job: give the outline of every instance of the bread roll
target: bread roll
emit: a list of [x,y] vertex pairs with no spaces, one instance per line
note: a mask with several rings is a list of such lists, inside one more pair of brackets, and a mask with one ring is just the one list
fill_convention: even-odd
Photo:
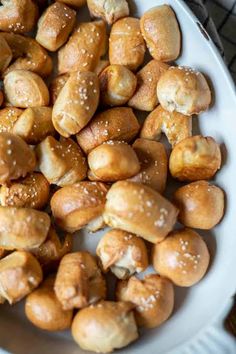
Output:
[[64,4],[59,3],[61,2],[56,2],[48,7],[44,13],[43,13],[38,22],[38,28],[36,36],[36,40],[44,47],[49,50],[54,52],[62,46],[67,40],[74,26],[76,18],[76,12]]
[[57,299],[53,288],[54,284],[54,277],[50,276],[43,282],[39,288],[34,291],[27,297],[25,305],[25,312],[26,316],[30,322],[34,324],[38,328],[49,331],[57,331],[64,330],[70,328],[72,320],[73,312],[72,310],[63,311],[61,304]]
[[134,74],[128,69],[124,66],[120,65],[110,65],[101,73],[99,78],[100,80],[100,84],[101,100],[104,105],[115,106],[119,106],[125,104],[133,95],[137,84],[137,80]]
[[104,59],[105,60],[99,60],[99,61],[95,69],[94,68],[94,73],[98,75],[99,76],[105,68],[109,66],[110,62],[109,64],[109,61]]
[[119,281],[117,286],[116,293],[117,299],[120,301],[125,301],[133,303],[135,306],[134,314],[138,325],[147,328],[153,328],[159,326],[169,318],[173,310],[174,304],[174,289],[172,283],[168,280],[156,274],[150,274],[145,276],[143,280],[137,278],[133,276],[128,280]]
[[94,257],[88,252],[76,252],[65,255],[62,259],[59,266],[54,287],[56,295],[64,310],[67,310],[75,308],[83,308],[106,297],[106,284],[104,279]]
[[218,187],[208,183],[207,181],[200,181],[196,182],[193,182],[176,190],[174,194],[174,202],[180,210],[179,217],[179,221],[184,225],[192,228],[203,229],[207,230],[211,229],[219,223],[223,216],[224,212],[224,192]]
[[80,23],[74,31],[66,44],[59,50],[58,55],[58,68],[59,74],[70,72],[79,71],[94,71],[99,61],[101,56],[105,54],[106,48],[106,39],[107,41],[105,23],[102,21],[96,21],[94,22]]
[[104,218],[105,221],[109,226],[131,232],[153,243],[159,242],[164,239],[171,230],[172,230],[177,218],[178,210],[166,199],[157,192],[150,188],[142,184],[128,181],[120,181],[113,184],[108,193],[105,207]]
[[159,274],[168,278],[176,285],[184,287],[189,287],[199,282],[206,273],[209,263],[209,258],[210,258],[208,249],[204,241],[198,233],[190,229],[183,229],[170,233],[166,239],[160,243],[157,243],[153,248],[153,264],[154,268]]
[[157,96],[159,101],[163,108],[170,112],[175,111],[187,115],[198,114],[208,109],[210,105],[211,101],[211,92],[207,82],[203,74],[192,69],[187,67],[170,67],[161,77],[157,85]]
[[16,251],[0,260],[0,298],[8,301],[11,305],[19,301],[27,295],[34,289],[37,287],[42,280],[43,276],[41,268],[36,258],[28,252],[20,251]]
[[130,179],[131,181],[138,182],[142,183],[152,188],[162,194],[165,190],[167,177],[167,170],[168,160],[166,151],[164,145],[158,142],[153,141],[145,139],[138,139],[133,143],[133,148],[139,160],[141,168],[139,173]]
[[140,134],[141,138],[153,140],[159,140],[161,137],[161,133],[164,133],[172,147],[184,139],[192,136],[192,116],[187,116],[177,112],[169,112],[164,109],[160,105],[152,112],[151,112],[145,120],[142,128]]
[[121,18],[126,17],[129,15],[129,8],[128,4],[126,0],[88,0],[87,2],[91,17],[100,18],[101,18],[105,21],[110,25],[117,21],[117,20]]
[[79,146],[71,139],[60,138],[60,141],[58,141],[51,136],[49,136],[38,145],[37,150],[38,161],[40,170],[47,179],[51,184],[55,184],[59,186],[64,186],[69,185],[82,180],[86,177],[87,171],[87,165],[86,160]]
[[93,149],[105,142],[112,140],[117,140],[127,142],[131,141],[138,133],[140,127],[138,121],[131,108],[123,107],[119,107],[107,110],[96,115],[84,129],[77,134],[77,140],[79,144],[86,154],[87,154]]
[[88,156],[88,164],[90,169],[88,173],[89,180],[98,180],[106,182],[113,182],[119,180],[126,179],[135,175],[139,172],[140,166],[138,158],[132,147],[125,143],[118,141],[109,141],[97,147],[90,152]]
[[36,164],[36,160],[34,152],[30,148],[21,138],[13,134],[9,133],[0,133],[0,184],[4,184],[8,183],[13,180],[17,179],[21,177],[25,177],[28,172],[32,172],[34,169]]
[[68,80],[69,78],[69,74],[61,74],[63,75],[56,76],[52,81],[49,88],[50,96],[50,100],[52,105],[54,105],[59,94],[61,90],[64,86]]
[[126,66],[129,70],[135,70],[143,63],[144,59],[145,51],[146,47],[140,30],[140,22],[137,18],[127,17],[119,20],[112,26],[111,30],[109,42],[109,60],[111,64],[117,64]]
[[0,51],[1,55],[0,60],[0,72],[3,72],[9,65],[12,59],[12,53],[11,49],[8,44],[6,40],[5,40],[3,36],[0,36]]
[[141,69],[137,74],[137,87],[136,91],[133,96],[129,99],[128,105],[136,109],[144,111],[151,111],[157,106],[158,102],[156,91],[157,83],[163,73],[168,69],[168,65],[160,62],[156,60],[151,60],[148,64]]
[[56,192],[51,199],[51,209],[56,223],[63,229],[69,232],[74,232],[81,229],[86,226],[91,231],[96,231],[104,226],[104,223],[102,215],[104,210],[106,194],[109,188],[105,184],[97,182],[91,182],[85,181],[66,187],[64,187]]
[[87,2],[87,0],[57,0],[55,1],[61,2],[75,8],[78,8],[86,4]]
[[138,338],[138,333],[137,328],[132,310],[132,306],[130,303],[120,302],[102,301],[95,305],[90,306],[78,312],[73,321],[72,326],[72,336],[77,343],[82,349],[100,353],[107,353],[111,352],[115,349],[123,348]]
[[0,206],[0,247],[9,250],[19,249],[24,250],[28,250],[39,247],[45,240],[47,236],[49,230],[50,224],[50,219],[48,215],[44,212],[38,211],[33,209],[27,208],[6,207]]
[[70,135],[77,134],[80,130],[86,126],[94,114],[98,106],[99,100],[99,82],[97,76],[91,72],[77,72],[71,74],[68,80],[60,92],[57,98],[53,108],[52,118],[55,129],[64,137],[69,137]]
[[15,107],[7,107],[0,110],[0,133],[5,132],[7,132],[12,133],[15,122],[16,122],[21,114],[22,114],[23,110]]
[[194,181],[204,179],[211,179],[220,168],[221,166],[221,153],[219,145],[215,141],[212,137],[204,137],[199,135],[184,139],[174,147],[170,156],[169,164],[169,168],[172,176],[182,181]]
[[4,86],[6,98],[9,103],[14,106],[21,108],[34,107],[47,106],[49,102],[49,94],[48,89],[41,77],[34,73],[29,71],[23,70],[13,70],[6,75],[4,79]]

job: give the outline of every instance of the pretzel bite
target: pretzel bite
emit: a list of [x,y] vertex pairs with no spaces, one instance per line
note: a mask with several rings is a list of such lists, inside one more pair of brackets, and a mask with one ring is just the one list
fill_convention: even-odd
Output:
[[23,110],[15,107],[7,107],[0,110],[0,133],[5,132],[7,132],[12,133],[15,122],[16,122],[21,114],[22,114]]
[[7,300],[11,305],[19,301],[27,295],[34,289],[39,285],[43,278],[42,271],[40,265],[35,257],[28,252],[22,251],[16,251],[0,260],[0,299],[5,300],[0,302]]
[[121,279],[125,279],[129,277],[135,273],[139,273],[145,270],[148,266],[148,258],[146,246],[143,240],[135,235],[118,229],[113,229],[105,234],[100,240],[97,247],[96,252],[101,262],[103,269],[105,272],[109,269],[115,274],[117,278]]
[[51,184],[55,184],[62,187],[63,186],[69,185],[82,180],[86,177],[87,171],[87,165],[86,160],[79,146],[71,139],[60,138],[60,142],[51,136],[49,136],[39,144],[36,150],[38,158],[39,169]]
[[172,230],[177,218],[178,210],[166,199],[157,192],[150,188],[142,184],[128,181],[121,181],[114,183],[107,194],[107,199],[104,214],[104,220],[106,224],[112,227],[121,229],[135,234],[153,243],[159,242],[164,239],[171,230]]
[[167,169],[168,161],[166,151],[164,145],[158,142],[153,141],[144,139],[138,139],[133,143],[133,148],[139,160],[141,167],[140,172],[129,180],[142,183],[152,188],[160,193],[164,192],[166,186],[167,174]]
[[0,247],[9,250],[19,249],[24,250],[30,250],[39,247],[45,240],[47,236],[49,230],[50,224],[50,219],[47,213],[28,208],[19,208],[7,206],[0,206]]
[[211,92],[207,82],[203,74],[192,69],[187,67],[170,67],[161,77],[157,85],[157,96],[159,101],[163,108],[170,112],[175,111],[187,115],[198,114],[208,109],[210,105],[211,101]]
[[81,308],[105,298],[106,294],[106,284],[104,279],[94,257],[88,252],[77,252],[65,255],[62,259],[59,266],[54,287],[56,295],[64,310],[67,310],[75,308]]
[[34,73],[29,71],[23,70],[13,70],[6,75],[4,79],[4,86],[6,98],[9,103],[14,106],[21,108],[34,107],[47,106],[49,102],[49,94],[48,89],[41,77]]
[[52,105],[54,105],[59,94],[61,90],[64,86],[68,80],[69,78],[69,74],[63,74],[55,77],[52,81],[49,88],[50,96],[50,100]]
[[27,173],[33,171],[36,165],[36,160],[34,152],[30,148],[21,138],[13,134],[9,133],[0,133],[0,184],[4,184],[8,183],[12,180],[17,179],[21,177],[25,177]]
[[219,145],[215,141],[212,137],[204,137],[199,135],[184,139],[175,146],[171,153],[169,163],[169,168],[172,176],[182,181],[194,181],[204,179],[208,179],[212,178],[221,167],[221,153]]
[[88,0],[87,3],[90,13],[91,17],[97,18],[101,18],[105,21],[110,25],[111,25],[119,19],[125,17],[129,16],[129,8],[128,4],[126,0]]
[[178,143],[186,138],[192,136],[192,116],[187,116],[177,112],[169,112],[165,110],[160,105],[152,112],[151,112],[145,120],[142,128],[140,134],[141,138],[153,140],[159,140],[161,137],[161,133],[165,134],[170,144],[174,147]]
[[88,156],[88,164],[90,169],[88,173],[89,180],[98,180],[106,182],[111,182],[119,180],[126,179],[135,175],[139,172],[140,166],[138,158],[135,152],[132,147],[125,143],[118,141],[109,141],[97,147],[90,152]]
[[111,64],[117,64],[126,66],[129,69],[133,71],[137,69],[143,62],[146,48],[145,43],[140,30],[140,22],[137,18],[127,17],[119,20],[112,26],[111,30],[109,42],[109,60]]
[[93,22],[80,23],[74,31],[70,37],[67,43],[59,50],[58,55],[58,68],[59,74],[70,72],[79,71],[94,71],[99,61],[101,56],[105,54],[107,37],[106,36],[106,29],[104,21],[95,21]]
[[11,49],[8,44],[6,40],[5,40],[3,36],[0,36],[0,54],[1,52],[0,61],[0,72],[3,72],[9,65],[12,59],[12,53]]
[[59,48],[67,41],[68,37],[72,30],[74,26],[76,18],[76,12],[64,4],[57,2],[48,7],[41,17],[38,22],[38,28],[36,36],[36,40],[44,47],[49,50],[54,52]]
[[192,228],[203,229],[207,230],[211,229],[219,223],[223,216],[224,212],[224,193],[221,189],[216,186],[210,184],[206,181],[196,181],[198,182],[193,182],[176,190],[174,194],[174,202],[180,210],[179,217],[179,221],[184,225]]
[[94,232],[104,227],[103,214],[105,203],[106,194],[108,190],[108,188],[104,183],[84,181],[70,186],[64,187],[56,192],[51,199],[51,207],[53,215],[57,224],[64,230],[72,233],[86,226],[88,230]]
[[127,142],[131,141],[138,133],[140,126],[136,117],[133,112],[131,108],[123,107],[118,107],[111,109],[107,110],[96,115],[84,129],[79,132],[76,137],[79,144],[86,154],[87,154],[93,149],[105,142],[111,140],[115,140]]
[[70,328],[72,320],[73,312],[72,310],[63,310],[61,305],[56,296],[53,288],[55,279],[50,275],[40,286],[40,287],[27,296],[25,304],[25,312],[27,319],[37,327],[44,330],[51,331],[57,331],[64,330]]
[[117,299],[120,301],[125,301],[133,303],[135,306],[134,314],[138,325],[148,328],[153,328],[159,326],[169,318],[173,310],[174,304],[174,289],[172,283],[167,279],[155,274],[150,274],[145,276],[143,280],[141,280],[133,276],[128,280],[119,281],[117,286],[116,293]]
[[55,129],[64,137],[69,137],[70,135],[77,134],[90,120],[93,116],[98,106],[99,100],[99,82],[96,74],[89,72],[77,72],[71,74],[68,80],[60,92],[57,98],[53,108],[52,118]]
[[77,8],[81,7],[87,3],[87,0],[57,0],[55,1],[61,2],[75,8]]
[[144,14],[141,18],[140,23],[142,34],[146,42],[148,48],[151,55],[154,59],[159,60],[163,62],[168,62],[173,61],[177,59],[180,53],[181,45],[181,36],[179,26],[174,12],[170,6],[166,5],[154,7],[144,13]]
[[115,349],[123,348],[138,338],[138,332],[132,309],[134,307],[130,303],[122,302],[101,301],[98,304],[87,307],[78,312],[75,317],[72,324],[72,336],[77,343],[82,349],[92,351],[99,353],[107,353],[111,352]]
[[158,102],[156,91],[157,83],[163,73],[167,70],[169,66],[156,60],[151,60],[148,64],[141,69],[137,74],[137,87],[136,91],[133,96],[129,99],[128,105],[136,109],[144,111],[151,111],[157,106]]
[[109,61],[104,59],[105,60],[99,60],[99,61],[95,69],[94,68],[94,73],[98,75],[99,76],[105,68],[106,68],[110,65]]

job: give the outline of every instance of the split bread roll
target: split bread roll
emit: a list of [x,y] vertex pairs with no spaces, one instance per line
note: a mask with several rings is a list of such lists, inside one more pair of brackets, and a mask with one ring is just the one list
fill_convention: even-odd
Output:
[[140,23],[142,34],[146,42],[148,48],[151,55],[154,59],[159,60],[163,62],[168,62],[173,61],[177,59],[180,53],[181,45],[181,36],[179,26],[174,12],[170,6],[166,5],[154,7],[149,10],[145,12],[141,18]]
[[123,65],[129,69],[133,71],[137,69],[143,62],[146,48],[140,29],[140,22],[137,18],[127,17],[119,20],[112,26],[109,41],[109,60],[112,65],[114,64]]
[[117,20],[121,18],[126,17],[129,15],[129,8],[128,4],[126,0],[88,0],[87,3],[91,17],[100,18],[101,18],[105,21],[110,25],[117,21]]
[[189,287],[200,281],[206,273],[209,263],[210,258],[208,249],[206,244],[199,234],[190,229],[182,229],[169,234],[167,238],[161,242],[153,246],[153,267],[159,274],[171,280],[176,285],[183,287]]
[[170,67],[161,77],[157,85],[157,96],[160,103],[163,108],[170,112],[176,111],[185,115],[189,115],[198,114],[208,109],[211,103],[211,92],[208,84],[203,74],[192,69],[187,67]]
[[0,110],[0,133],[5,132],[11,133],[13,132],[13,128],[15,123],[18,119],[21,114],[22,114],[23,110],[15,107],[6,107]]
[[0,35],[0,51],[1,55],[0,60],[0,72],[2,73],[9,65],[12,59],[12,53],[11,49],[8,44],[4,37]]
[[173,198],[175,205],[179,208],[180,212],[178,217],[180,222],[184,225],[188,227],[207,230],[211,229],[217,225],[223,217],[224,211],[224,192],[218,187],[208,183],[207,181],[199,181],[191,183],[176,190]]
[[49,103],[49,94],[48,89],[41,77],[34,73],[29,71],[23,70],[13,70],[6,75],[4,79],[4,87],[6,99],[11,105],[21,108],[34,107],[47,106]]
[[78,312],[74,318],[72,325],[72,335],[77,344],[83,349],[95,352],[108,353],[112,352],[115,349],[123,348],[138,338],[138,332],[132,309],[134,307],[130,303],[122,302],[101,301],[98,304],[92,305]]
[[50,276],[41,284],[39,288],[34,291],[26,297],[25,308],[25,312],[27,319],[37,327],[44,330],[51,331],[59,331],[64,330],[70,328],[72,320],[73,314],[72,310],[63,311],[61,304],[57,299],[53,288],[54,284],[54,277]]
[[77,8],[81,7],[87,3],[87,0],[56,0],[56,1],[66,4],[75,8]]
[[83,181],[73,185],[62,188],[55,193],[51,199],[51,209],[56,223],[64,230],[72,233],[85,227],[90,231],[94,232],[104,227],[103,214],[108,187],[104,183]]
[[88,252],[76,252],[74,253],[70,253],[64,256],[61,261],[58,270],[56,277],[54,288],[56,295],[64,310],[67,310],[75,308],[83,308],[106,297],[106,284],[104,279],[94,257]]
[[153,328],[159,326],[169,318],[173,310],[174,304],[174,288],[171,282],[167,279],[155,274],[150,274],[145,276],[142,280],[133,276],[128,280],[119,281],[116,290],[116,296],[119,301],[125,301],[133,303],[135,307],[134,312],[138,326],[149,328]]
[[161,242],[173,228],[177,218],[178,210],[166,199],[157,192],[150,188],[142,184],[128,181],[119,181],[112,185],[112,186],[107,194],[107,199],[105,207],[104,216],[105,223],[109,226],[127,231],[137,235],[152,243]]
[[161,133],[164,133],[172,147],[181,141],[188,137],[192,136],[192,116],[187,116],[177,112],[169,112],[164,109],[159,105],[156,109],[149,114],[145,120],[140,133],[140,137],[143,138],[153,140],[159,140],[161,137]]
[[135,235],[118,229],[113,229],[105,234],[100,240],[97,246],[96,253],[99,258],[102,265],[103,271],[107,272],[110,269],[115,276],[120,279],[124,279],[128,278],[135,273],[139,273],[145,270],[148,266],[148,258],[147,249],[145,244],[143,240]]
[[140,127],[139,123],[131,108],[125,107],[118,107],[96,114],[94,117],[84,129],[79,132],[76,137],[79,144],[85,153],[87,154],[101,144],[110,140],[116,140],[120,141],[129,142],[137,135]]
[[7,300],[11,305],[19,301],[34,290],[39,285],[43,278],[42,270],[36,258],[28,252],[22,251],[16,251],[0,260],[0,304],[3,300]]
[[63,136],[66,137],[79,133],[80,130],[85,127],[93,116],[99,104],[99,84],[97,75],[91,72],[76,72],[71,74],[68,80],[60,92],[57,98],[53,108],[52,118],[55,129]]
[[38,28],[36,36],[36,40],[45,48],[51,51],[55,51],[63,45],[67,41],[68,37],[72,30],[74,26],[76,18],[76,12],[64,4],[57,2],[48,7],[45,11],[40,18],[38,22]]
[[138,158],[135,152],[129,144],[118,141],[108,141],[97,147],[90,152],[88,156],[88,164],[90,169],[88,173],[88,178],[91,180],[98,180],[106,182],[113,182],[119,180],[126,179],[135,175],[139,172],[140,166]]
[[190,137],[183,140],[176,145],[175,146],[171,153],[169,161],[169,168],[172,176],[182,181],[194,181],[204,179],[211,179],[221,167],[221,153],[219,145],[215,141],[212,137],[205,137],[198,135],[196,136]]
[[9,250],[19,249],[22,250],[30,250],[39,247],[45,240],[47,236],[50,226],[50,219],[47,213],[28,208],[4,207],[0,205],[0,247]]
[[54,78],[53,79],[49,87],[50,97],[51,104],[54,105],[59,94],[62,89],[68,80],[69,78],[69,74],[61,74],[63,75],[59,75]]
[[51,136],[49,136],[38,145],[36,150],[38,159],[38,163],[39,169],[51,184],[55,184],[62,187],[63,186],[69,185],[82,180],[86,178],[87,172],[87,165],[86,160],[79,146],[71,139],[60,138],[60,142]]

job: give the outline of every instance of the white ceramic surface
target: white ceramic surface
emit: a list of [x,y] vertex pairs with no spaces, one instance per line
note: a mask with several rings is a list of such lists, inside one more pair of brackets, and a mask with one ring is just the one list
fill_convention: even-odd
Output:
[[[178,64],[194,67],[207,75],[213,88],[214,96],[214,105],[209,111],[195,119],[194,132],[212,136],[221,144],[223,156],[223,165],[216,177],[216,183],[225,190],[227,197],[226,215],[222,223],[211,232],[200,232],[205,238],[212,256],[212,262],[207,275],[199,284],[190,289],[176,288],[176,302],[175,311],[171,319],[158,329],[154,329],[142,334],[142,338],[134,344],[118,353],[135,354],[162,354],[166,353],[211,354],[231,354],[236,353],[236,348],[231,340],[218,329],[212,326],[219,314],[226,305],[236,289],[236,279],[235,275],[236,263],[236,189],[235,185],[236,165],[236,102],[234,85],[228,72],[220,56],[210,39],[206,39],[197,24],[197,20],[183,2],[179,0],[137,0],[130,1],[133,15],[140,16],[148,9],[154,6],[167,3],[173,7],[177,15],[181,28],[183,39],[182,55],[178,61]],[[0,307],[0,347],[16,354],[23,354],[27,353],[36,354],[48,353],[65,354],[84,353],[71,340],[70,333],[52,334],[38,330],[29,324],[23,315],[23,305],[19,304],[11,308],[7,305]],[[98,240],[104,232],[93,235],[88,235],[81,233],[76,236],[77,242],[77,249],[89,249],[94,252]]]

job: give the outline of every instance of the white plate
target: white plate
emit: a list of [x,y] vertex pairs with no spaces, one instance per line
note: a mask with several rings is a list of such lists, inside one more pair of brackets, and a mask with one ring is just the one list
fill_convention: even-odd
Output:
[[[181,345],[185,344],[186,353],[201,353],[227,354],[235,352],[222,345],[221,340],[217,341],[218,332],[212,334],[207,328],[213,323],[236,289],[236,279],[235,275],[236,263],[236,188],[235,184],[236,164],[236,102],[234,85],[224,63],[210,39],[199,30],[198,20],[181,0],[137,0],[132,2],[132,14],[140,17],[145,11],[154,6],[167,3],[173,7],[179,20],[183,38],[182,54],[177,63],[195,68],[206,74],[211,82],[214,94],[214,105],[209,111],[201,115],[195,122],[202,134],[213,136],[221,144],[223,155],[223,165],[216,177],[216,183],[225,190],[227,197],[226,215],[222,223],[211,232],[200,232],[205,238],[211,251],[212,261],[208,274],[199,284],[190,289],[176,288],[176,302],[175,311],[171,319],[159,328],[144,333],[139,341],[120,352],[128,354],[163,354],[169,352],[182,353]],[[36,329],[23,317],[22,304],[12,307],[5,305],[0,308],[0,346],[9,351],[19,354],[29,353],[33,354],[52,353],[62,354],[83,353],[72,341],[69,334],[50,334]],[[79,249],[88,248],[94,250],[101,233],[96,235],[78,235]],[[196,346],[188,345],[196,336],[201,339]]]

